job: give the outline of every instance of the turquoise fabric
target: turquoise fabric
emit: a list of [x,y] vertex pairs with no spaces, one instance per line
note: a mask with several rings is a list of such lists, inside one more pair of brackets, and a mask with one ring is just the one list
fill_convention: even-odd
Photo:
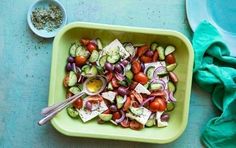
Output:
[[194,50],[195,57],[194,70],[194,79],[197,84],[203,89],[211,94],[212,101],[215,106],[221,111],[221,115],[210,120],[207,124],[202,134],[202,142],[208,147],[236,147],[236,58],[230,56],[229,50],[222,40],[221,36],[218,32],[209,22],[203,21],[198,27],[195,32],[193,38],[192,42]]

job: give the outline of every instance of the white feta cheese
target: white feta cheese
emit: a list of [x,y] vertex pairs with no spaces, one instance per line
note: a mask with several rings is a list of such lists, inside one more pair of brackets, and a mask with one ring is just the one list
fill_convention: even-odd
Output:
[[103,100],[100,102],[100,106],[98,107],[97,105],[99,104],[92,104],[92,111],[90,112],[91,111],[86,111],[84,108],[85,104],[88,99],[86,97],[83,101],[83,108],[82,108],[78,110],[80,118],[81,118],[83,122],[86,122],[94,118],[103,112],[108,109],[108,108]]
[[102,95],[103,98],[109,100],[110,102],[114,102],[114,100],[116,96],[117,93],[112,91],[107,91],[109,92],[103,92]]
[[158,127],[164,127],[168,126],[168,122],[162,122],[161,119],[161,114],[162,116],[163,112],[156,112],[156,116],[157,124]]
[[126,114],[126,116],[137,121],[138,122],[144,125],[145,125],[149,118],[151,114],[151,111],[150,111],[144,107],[140,107],[143,109],[143,113],[142,114],[137,116],[135,115],[130,112]]
[[136,86],[134,90],[138,93],[141,93],[149,95],[151,94],[149,90],[141,84],[139,82],[137,86]]

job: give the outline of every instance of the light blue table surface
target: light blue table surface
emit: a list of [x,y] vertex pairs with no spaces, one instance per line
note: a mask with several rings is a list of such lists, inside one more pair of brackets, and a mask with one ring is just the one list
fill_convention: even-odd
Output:
[[[0,0],[0,147],[17,147],[21,148],[32,147],[122,147],[201,147],[200,136],[205,124],[211,117],[215,116],[215,112],[210,100],[210,95],[205,93],[193,83],[192,89],[189,120],[187,128],[182,136],[177,140],[169,144],[163,145],[150,144],[130,142],[80,138],[74,138],[65,136],[56,131],[50,124],[42,127],[37,126],[37,122],[41,117],[39,114],[40,110],[47,105],[52,43],[53,39],[43,39],[36,36],[30,31],[27,25],[26,20],[27,10],[34,0]],[[79,21],[113,24],[144,27],[173,29],[181,32],[191,39],[191,32],[186,18],[185,9],[185,0],[179,0],[118,0],[61,0],[67,10],[68,16],[68,22]]]

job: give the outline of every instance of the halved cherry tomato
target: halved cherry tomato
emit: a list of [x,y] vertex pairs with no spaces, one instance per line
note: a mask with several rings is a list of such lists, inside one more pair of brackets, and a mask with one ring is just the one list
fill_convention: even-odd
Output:
[[104,114],[111,114],[111,112],[108,108],[107,110],[102,113]]
[[155,62],[158,60],[158,55],[159,57],[158,51],[155,51],[153,56],[152,61]]
[[176,62],[175,58],[173,54],[170,54],[166,56],[165,60],[168,64],[172,64]]
[[127,111],[129,108],[131,104],[131,98],[129,97],[128,96],[126,102],[125,102],[123,107],[123,111]]
[[118,112],[113,113],[112,119],[114,120],[119,119],[121,118],[121,114],[117,111]]
[[91,42],[89,42],[86,46],[88,51],[89,51],[91,54],[93,50],[97,50],[97,45]]
[[90,41],[89,39],[81,39],[80,42],[81,44],[86,46]]
[[150,110],[154,112],[159,111],[165,111],[165,110],[167,106],[166,101],[164,99],[160,98],[155,98],[155,100],[154,101],[150,103]]
[[137,93],[136,91],[132,91],[132,93],[141,105],[142,101],[143,103],[143,98],[141,94]]
[[147,77],[143,72],[141,72],[137,73],[134,77],[134,80],[142,84],[143,85],[144,85],[148,82],[148,78]]
[[143,128],[143,125],[138,122],[134,120],[133,119],[130,123],[130,128],[134,130],[139,130]]
[[153,92],[149,95],[152,96],[156,96],[154,97],[160,96],[164,97],[166,95],[164,91],[157,91]]
[[145,45],[142,46],[137,49],[137,56],[140,57],[149,49],[149,46]]
[[138,84],[138,82],[132,81],[132,84],[131,82],[129,89],[130,87],[130,90],[136,89],[135,88]]
[[74,107],[80,109],[82,108],[83,104],[83,100],[84,99],[80,98],[76,100],[73,104]]
[[75,61],[76,65],[78,66],[82,66],[86,63],[87,59],[86,57],[82,56],[76,56]]
[[130,123],[129,119],[127,118],[125,119],[120,123],[122,127],[127,128],[129,127]]
[[92,95],[94,96],[89,96],[87,97],[88,101],[92,102],[90,103],[96,103],[104,101],[103,100],[103,98],[99,95]]
[[111,81],[113,77],[113,73],[112,72],[108,72],[106,75],[106,78],[109,83]]
[[114,88],[120,87],[119,86],[118,80],[114,77],[113,79],[112,77],[111,83]]
[[132,65],[131,68],[132,72],[135,74],[139,72],[140,72],[141,68],[141,65],[139,61],[137,60],[135,61],[133,61],[131,65]]
[[140,60],[145,63],[151,63],[152,62],[152,58],[144,55],[140,57]]

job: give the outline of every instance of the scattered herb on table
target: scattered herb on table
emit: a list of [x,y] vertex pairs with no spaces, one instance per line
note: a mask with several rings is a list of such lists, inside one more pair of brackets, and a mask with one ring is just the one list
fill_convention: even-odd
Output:
[[32,11],[31,19],[34,26],[35,27],[39,30],[45,29],[49,32],[50,32],[58,28],[59,28],[62,23],[63,16],[62,11],[58,6],[53,5],[49,5],[49,8],[36,8],[36,9]]

